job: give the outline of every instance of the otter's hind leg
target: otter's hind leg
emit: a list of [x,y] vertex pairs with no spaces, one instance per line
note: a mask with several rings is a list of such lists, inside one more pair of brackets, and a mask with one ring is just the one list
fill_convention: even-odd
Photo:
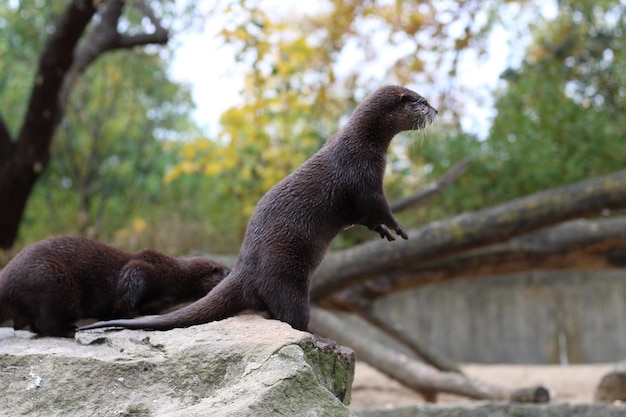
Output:
[[47,308],[40,308],[36,315],[32,319],[31,326],[31,330],[44,336],[59,337],[74,337],[76,327],[72,324],[78,320],[77,315],[64,310],[48,306]]
[[30,318],[26,317],[25,315],[19,314],[15,314],[13,317],[13,326],[14,330],[21,330],[27,327],[28,326],[32,326],[32,324]]
[[76,330],[76,327],[70,322],[63,320],[59,320],[52,318],[47,318],[45,319],[35,320],[31,328],[31,330],[43,336],[54,337],[60,337],[73,338]]
[[266,302],[267,308],[269,313],[272,318],[285,322],[291,325],[295,330],[308,331],[308,327],[310,312],[308,294],[304,296],[300,295],[296,296],[291,293],[291,296],[285,297],[276,297],[268,302]]

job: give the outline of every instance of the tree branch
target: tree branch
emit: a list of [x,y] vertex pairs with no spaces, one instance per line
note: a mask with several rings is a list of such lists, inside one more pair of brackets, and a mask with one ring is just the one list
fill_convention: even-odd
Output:
[[374,299],[387,295],[393,292],[437,282],[510,274],[530,270],[595,270],[622,267],[626,261],[620,254],[626,246],[626,217],[617,217],[592,220],[575,220],[513,239],[505,243],[471,251],[463,254],[389,274],[385,274],[332,295],[325,305],[350,311],[367,308]]
[[390,207],[392,212],[396,213],[409,208],[423,204],[439,195],[459,177],[466,171],[469,159],[465,158],[442,176],[413,195],[398,199],[390,203]]
[[150,21],[156,30],[151,34],[147,34],[131,36],[125,36],[120,39],[120,47],[125,48],[130,48],[138,45],[153,44],[166,44],[169,40],[169,33],[161,24],[160,20],[155,16],[153,11],[149,5],[144,1],[137,1],[136,5]]
[[470,213],[466,213],[446,220],[434,222],[409,232],[410,240],[393,242],[373,241],[327,255],[315,274],[311,292],[313,300],[318,301],[342,289],[359,284],[383,274],[392,274],[468,250],[504,241],[552,224],[579,217],[598,215],[606,210],[626,208],[626,170],[616,173],[520,198],[494,207]]
[[462,374],[462,372],[454,362],[434,351],[410,338],[406,337],[405,332],[399,329],[392,323],[386,323],[369,305],[361,307],[353,306],[351,312],[357,315],[370,324],[408,348],[426,363],[442,371],[451,372]]
[[[419,392],[443,392],[455,394],[475,399],[498,400],[512,401],[516,399],[516,390],[493,385],[452,372],[441,372],[410,357],[399,352],[393,351],[359,331],[355,331],[351,326],[345,326],[337,316],[318,307],[312,306],[310,328],[316,333],[351,347],[358,358],[374,366],[379,370],[407,386]],[[549,397],[548,391],[542,387],[535,387],[524,391],[546,394],[539,400],[548,401]],[[533,395],[525,401],[537,401],[537,395]]]
[[125,0],[109,0],[102,14],[100,23],[93,29],[88,38],[75,52],[74,62],[66,77],[60,96],[63,109],[67,104],[71,91],[82,73],[99,57],[108,51],[120,49],[128,49],[138,46],[153,44],[166,44],[169,39],[169,32],[164,29],[147,4],[142,1],[134,2],[149,20],[155,28],[155,32],[135,35],[123,35],[118,32],[118,24],[125,5]]
[[[144,1],[136,0],[129,4],[137,5],[151,22],[155,29],[154,33],[125,36],[118,33],[118,23],[125,4],[125,0],[71,0],[48,39],[41,54],[26,114],[14,145],[7,135],[6,125],[0,120],[0,149],[3,153],[0,159],[0,196],[0,248],[10,248],[14,243],[25,207],[33,187],[42,171],[49,164],[50,148],[55,131],[65,111],[71,92],[81,73],[99,56],[108,50],[127,48],[148,43],[163,44],[168,41],[168,35]],[[82,43],[77,46],[97,8],[102,3],[104,8],[99,22]],[[16,151],[9,153],[14,146]]]

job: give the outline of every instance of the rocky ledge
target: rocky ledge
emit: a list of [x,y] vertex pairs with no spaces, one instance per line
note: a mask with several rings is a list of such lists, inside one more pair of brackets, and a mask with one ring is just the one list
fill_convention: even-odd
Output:
[[52,416],[215,416],[356,416],[347,408],[354,371],[354,354],[347,348],[335,349],[315,342],[310,334],[294,330],[286,324],[254,315],[242,316],[193,327],[162,332],[130,330],[78,332],[74,339],[33,337],[31,333],[3,327],[0,332],[0,415]]

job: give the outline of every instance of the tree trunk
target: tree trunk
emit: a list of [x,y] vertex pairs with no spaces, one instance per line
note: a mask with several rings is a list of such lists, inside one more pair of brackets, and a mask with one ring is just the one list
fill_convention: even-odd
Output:
[[90,37],[77,48],[79,41],[101,2],[93,0],[71,0],[47,41],[40,57],[25,117],[16,141],[12,139],[4,121],[0,116],[0,249],[9,249],[16,240],[23,213],[28,199],[37,180],[48,164],[50,157],[50,148],[55,131],[62,117],[73,86],[79,76],[97,57],[110,50],[133,47],[139,45],[168,43],[168,35],[146,4],[140,1],[134,3],[151,22],[156,29],[153,34],[139,34],[123,36],[117,31],[119,18],[126,3],[122,0],[108,0],[100,21],[91,33]]
[[617,217],[592,220],[576,220],[528,234],[501,244],[497,244],[483,249],[478,249],[413,268],[409,268],[390,274],[382,274],[365,282],[338,292],[330,296],[324,301],[325,305],[339,307],[343,310],[356,311],[369,308],[370,303],[375,299],[397,291],[443,281],[501,275],[531,270],[596,270],[618,268],[626,265],[626,217]]
[[[0,161],[0,223],[0,248],[10,248],[16,237],[21,218],[34,184],[49,161],[49,150],[53,134],[61,118],[58,103],[58,96],[65,74],[72,64],[74,49],[87,25],[91,20],[97,9],[91,0],[71,1],[49,38],[40,57],[25,118],[15,146],[2,145],[3,149],[7,148],[11,151],[2,155]],[[4,142],[12,142],[4,126],[4,135],[0,139]]]
[[386,323],[372,308],[360,308],[356,305],[352,305],[351,311],[368,323],[410,349],[415,355],[428,364],[441,371],[452,372],[462,374],[462,372],[456,364],[444,356],[436,352],[424,345],[406,336],[405,332],[399,328],[395,323]]
[[[458,373],[448,372],[441,372],[406,355],[391,350],[381,343],[374,340],[346,325],[336,316],[318,307],[312,307],[310,328],[316,333],[332,339],[353,349],[358,359],[367,362],[391,377],[407,386],[432,398],[434,392],[444,392],[464,396],[475,399],[509,401],[520,398],[514,395],[517,391],[489,384],[472,378],[468,378]],[[542,387],[533,387],[524,391],[547,393],[546,389]],[[526,401],[535,401],[534,398]]]

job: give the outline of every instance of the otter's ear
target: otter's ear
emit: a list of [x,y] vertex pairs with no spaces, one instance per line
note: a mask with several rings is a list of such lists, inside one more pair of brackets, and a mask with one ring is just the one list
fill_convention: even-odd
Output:
[[403,93],[400,96],[400,101],[403,103],[413,103],[418,101],[418,97],[417,99],[414,95]]

